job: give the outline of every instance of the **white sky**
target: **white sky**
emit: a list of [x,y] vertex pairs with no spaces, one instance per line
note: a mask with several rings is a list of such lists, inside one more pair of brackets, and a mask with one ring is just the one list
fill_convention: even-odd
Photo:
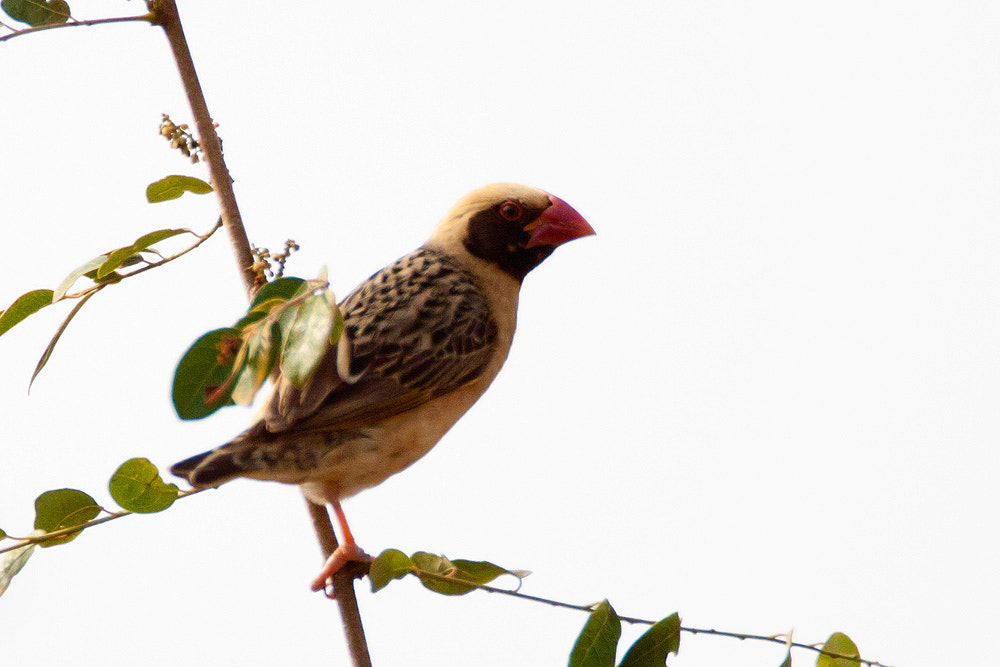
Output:
[[[987,664],[994,656],[1000,553],[996,538],[1000,373],[1000,196],[1000,5],[994,2],[624,2],[613,5],[536,0],[504,3],[314,3],[276,16],[273,3],[181,2],[188,36],[226,151],[250,237],[275,249],[289,236],[301,244],[289,272],[311,277],[325,264],[339,295],[420,242],[458,196],[489,181],[516,180],[542,187],[567,200],[590,220],[599,236],[564,246],[525,282],[515,349],[492,390],[424,461],[345,504],[358,538],[367,549],[426,550],[535,571],[524,586],[528,593],[586,603],[609,597],[620,613],[658,618],[678,610],[688,625],[823,641],[834,629],[849,633],[866,656],[895,666]],[[4,665],[174,665],[347,664],[335,606],[307,588],[322,559],[295,488],[239,482],[185,501],[163,514],[125,519],[86,533],[69,546],[38,552],[0,601]],[[168,173],[205,174],[168,151],[156,132],[160,112],[190,118],[165,41],[155,28],[127,25],[58,31],[2,44],[0,201],[6,267],[0,302],[58,281],[83,261],[156,228],[212,225],[216,203],[207,197],[149,206],[144,186]],[[146,455],[162,468],[237,434],[251,415],[237,409],[200,423],[179,423],[167,401],[174,363],[195,336],[238,318],[244,297],[222,236],[173,266],[104,292],[83,308],[27,399],[30,372],[68,306],[37,315],[0,339],[3,466],[0,470],[0,527],[15,535],[29,531],[35,496],[50,488],[79,487],[107,504],[106,478],[126,458]],[[564,665],[585,615],[481,594],[442,599],[405,580],[374,596],[358,589],[375,664]],[[685,635],[675,666],[778,665],[781,647]],[[141,11],[141,3],[106,3],[92,13],[76,0],[80,18]]]

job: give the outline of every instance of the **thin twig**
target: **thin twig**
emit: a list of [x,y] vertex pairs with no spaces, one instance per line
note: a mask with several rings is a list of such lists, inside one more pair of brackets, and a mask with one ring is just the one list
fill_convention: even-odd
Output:
[[152,13],[140,16],[119,17],[85,20],[75,20],[72,22],[44,25],[21,29],[14,29],[2,23],[3,27],[14,30],[11,34],[0,36],[0,43],[17,37],[48,30],[81,26],[91,26],[104,24],[145,21],[150,22],[154,21]]
[[[124,510],[120,512],[109,512],[107,516],[96,519],[83,524],[76,525],[33,536],[21,538],[8,535],[9,539],[17,540],[18,544],[6,547],[0,549],[0,554],[19,549],[32,544],[38,544],[53,539],[76,533],[117,519],[136,514],[134,511]],[[206,490],[205,488],[178,492],[177,499],[188,497]]]
[[72,293],[67,293],[60,300],[80,298],[86,297],[95,292],[112,284],[117,284],[126,279],[155,268],[181,257],[197,248],[206,241],[222,226],[221,217],[210,230],[202,235],[189,230],[198,240],[190,246],[172,255],[165,257],[156,253],[162,258],[155,262],[146,262],[146,265],[132,271],[119,273],[120,278],[114,282],[103,282]]
[[[814,645],[788,641],[786,635],[776,635],[770,636],[682,626],[680,630],[692,634],[702,634],[746,640],[763,641],[801,649],[810,650],[830,657],[853,660],[871,667],[891,667],[876,660],[869,660],[827,651]],[[420,570],[417,576],[435,579],[451,583],[462,583],[487,592],[500,594],[549,605],[556,607],[587,612],[592,612],[596,605],[584,605],[564,602],[523,593],[516,590],[505,589],[432,572]],[[655,625],[657,621],[634,617],[618,615],[619,620],[632,624]]]

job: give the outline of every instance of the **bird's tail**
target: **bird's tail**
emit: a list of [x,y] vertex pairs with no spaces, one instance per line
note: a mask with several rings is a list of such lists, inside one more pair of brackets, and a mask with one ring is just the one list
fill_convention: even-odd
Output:
[[240,473],[230,453],[222,450],[216,449],[199,454],[174,464],[170,469],[171,473],[188,481],[193,487],[211,487],[218,486],[240,475]]

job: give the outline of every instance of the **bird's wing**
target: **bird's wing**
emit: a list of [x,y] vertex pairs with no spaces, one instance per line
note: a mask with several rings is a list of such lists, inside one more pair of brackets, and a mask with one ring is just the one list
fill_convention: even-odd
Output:
[[477,378],[485,368],[495,350],[497,328],[485,296],[469,274],[453,257],[424,247],[378,272],[353,292],[341,305],[345,326],[341,340],[327,352],[313,376],[300,389],[283,379],[279,380],[263,419],[267,432],[339,429],[373,424],[449,392]]

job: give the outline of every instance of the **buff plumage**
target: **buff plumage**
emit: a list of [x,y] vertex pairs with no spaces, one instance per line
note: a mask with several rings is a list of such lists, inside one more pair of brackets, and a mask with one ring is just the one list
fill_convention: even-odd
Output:
[[346,539],[313,584],[318,589],[345,561],[364,557],[354,543],[339,503],[342,499],[381,482],[424,456],[487,389],[506,359],[514,333],[518,294],[524,277],[562,243],[594,232],[588,223],[566,203],[540,190],[515,184],[495,184],[469,194],[453,208],[422,247],[382,269],[351,293],[340,306],[345,320],[344,336],[327,352],[313,376],[300,389],[280,377],[260,420],[231,442],[176,464],[171,471],[198,487],[216,486],[239,476],[299,484],[313,502],[333,504]]

